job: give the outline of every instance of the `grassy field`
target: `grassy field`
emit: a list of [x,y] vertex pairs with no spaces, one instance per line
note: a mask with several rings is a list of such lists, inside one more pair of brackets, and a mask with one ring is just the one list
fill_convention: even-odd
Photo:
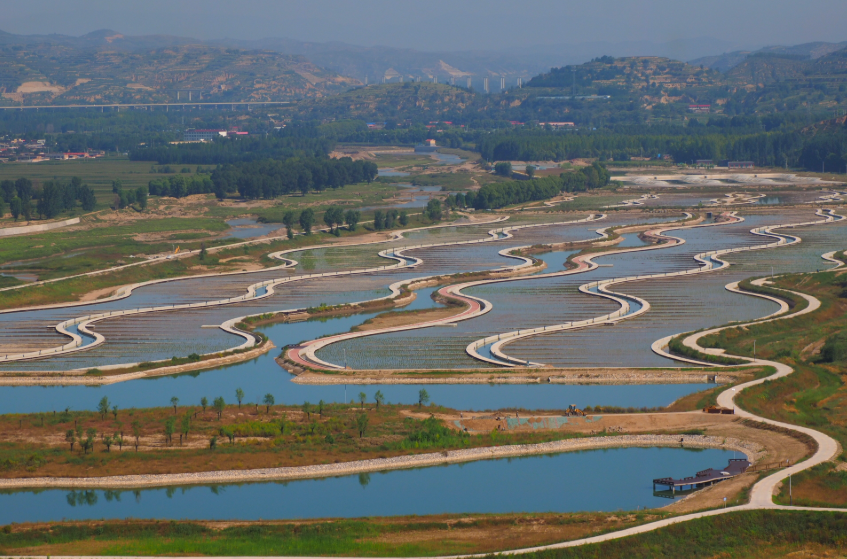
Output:
[[[36,186],[48,180],[64,179],[68,181],[71,177],[78,176],[94,190],[97,200],[97,209],[107,208],[112,203],[112,180],[120,180],[125,189],[148,185],[150,180],[168,176],[151,171],[159,166],[150,162],[129,161],[125,158],[99,158],[90,160],[48,161],[37,163],[9,163],[0,165],[0,180],[15,179],[25,177],[33,181]],[[192,173],[196,170],[196,166],[190,166]]]
[[[313,556],[413,556],[482,553],[548,544],[601,534],[664,518],[667,513],[613,513],[462,515],[248,523],[212,522],[120,521],[9,526],[0,532],[0,553],[7,555],[114,555]],[[834,513],[773,511],[745,511],[686,522],[632,537],[579,547],[526,554],[529,559],[635,559],[708,557],[726,559],[750,559],[788,557],[842,557],[847,540],[847,516]]]
[[[51,414],[0,415],[0,469],[5,477],[52,476],[104,476],[147,473],[169,473],[305,465],[431,452],[438,450],[544,442],[582,436],[576,433],[556,432],[524,432],[469,435],[447,427],[438,419],[418,420],[408,414],[421,411],[417,406],[382,405],[376,408],[373,391],[368,390],[367,404],[313,404],[307,407],[275,406],[267,408],[263,403],[226,406],[220,417],[212,407],[198,405],[164,408],[109,410],[105,413],[68,411]],[[81,431],[73,450],[64,441],[67,430]],[[93,448],[83,449],[80,443],[88,429],[94,429]],[[123,440],[121,450],[117,442],[109,449],[102,438],[117,436]],[[426,414],[451,411],[430,404],[422,409]],[[168,421],[176,422],[172,440],[165,440]],[[362,416],[368,421],[364,433],[360,433],[359,422]],[[210,437],[218,437],[217,448],[210,448]],[[136,429],[139,437],[139,450],[134,450]],[[210,403],[219,395],[209,394]],[[189,435],[183,439],[183,425]],[[234,395],[226,395],[231,402]]]
[[[786,363],[795,368],[795,374],[748,389],[737,397],[738,404],[756,414],[821,430],[838,440],[842,447],[847,447],[847,387],[843,381],[847,370],[847,362],[823,363],[818,352],[823,342],[832,335],[847,330],[847,299],[844,295],[847,278],[844,273],[824,272],[813,274],[792,275],[777,279],[776,286],[811,294],[821,300],[821,309],[799,317],[764,324],[726,330],[704,340],[702,344],[724,348],[728,353],[750,356],[756,339],[756,356]],[[794,504],[834,506],[847,506],[847,474],[839,467],[846,456],[842,455],[839,462],[819,466],[794,478],[793,485]],[[787,486],[776,500],[788,503]]]
[[135,521],[58,524],[47,526],[14,526],[7,532],[0,531],[0,553],[11,555],[37,554],[150,555],[311,555],[410,556],[492,552],[504,549],[544,544],[598,534],[666,517],[667,513],[634,513],[450,515],[263,523],[219,523]]

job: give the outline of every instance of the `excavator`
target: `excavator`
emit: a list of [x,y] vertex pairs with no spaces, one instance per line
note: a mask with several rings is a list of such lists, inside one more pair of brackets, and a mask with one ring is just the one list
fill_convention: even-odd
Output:
[[565,413],[566,416],[586,416],[586,412],[577,408],[575,404],[570,404],[568,409]]

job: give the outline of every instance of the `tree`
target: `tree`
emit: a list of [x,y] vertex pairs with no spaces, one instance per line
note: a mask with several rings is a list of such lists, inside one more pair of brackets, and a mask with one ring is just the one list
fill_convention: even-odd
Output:
[[135,191],[135,197],[140,209],[145,210],[148,204],[148,190],[146,186],[139,186]]
[[199,260],[201,261],[205,261],[207,256],[207,250],[205,242],[201,242],[201,249],[199,255]]
[[187,441],[190,430],[191,424],[191,415],[187,413],[183,416],[181,424],[181,438],[180,442],[182,443],[182,437],[183,435]]
[[235,434],[231,429],[227,428],[223,428],[220,430],[220,434],[228,438],[231,444],[235,443],[234,442]]
[[427,204],[425,211],[426,216],[433,221],[438,221],[442,219],[442,210],[440,200],[433,198]]
[[497,162],[494,167],[495,174],[506,177],[510,177],[512,174],[512,166],[510,162]]
[[382,210],[376,210],[374,213],[374,229],[378,231],[382,230],[384,226],[384,219]]
[[428,403],[430,399],[428,393],[425,389],[421,389],[419,392],[419,407],[421,407],[427,403]]
[[329,208],[324,212],[323,219],[325,224],[330,228],[330,232],[337,230],[338,225],[343,222],[344,218],[344,213],[342,209],[334,206]]
[[210,449],[212,450],[216,449],[217,443],[217,436],[212,436],[209,441]]
[[400,226],[404,226],[408,225],[409,221],[408,212],[405,210],[401,210],[399,216],[399,223],[402,225]]
[[141,431],[140,423],[138,420],[134,420],[131,425],[133,435],[135,439],[135,449],[138,453],[138,449]]
[[362,409],[364,408],[364,403],[366,402],[367,398],[366,394],[364,392],[360,392],[358,396],[359,398]]
[[175,430],[175,418],[169,417],[165,422],[164,430],[165,438],[166,443],[170,444],[172,441],[172,437]]
[[357,428],[361,439],[364,435],[368,425],[368,415],[363,413],[358,416],[356,420]]
[[293,211],[289,210],[283,214],[282,221],[286,228],[287,235],[288,239],[293,239],[294,235],[293,229],[294,223],[299,220],[299,215]]
[[117,444],[119,446],[119,450],[122,451],[122,447],[124,440],[122,436],[118,433],[115,433],[112,437],[113,444]]
[[358,210],[354,210],[350,209],[344,215],[344,220],[348,227],[348,230],[352,232],[356,230],[357,225],[360,220],[361,214]]
[[200,401],[201,406],[203,410],[204,413],[205,411],[205,410],[208,405],[208,400],[206,397],[202,397]]
[[213,401],[213,405],[216,412],[219,420],[222,418],[222,414],[225,408],[225,402],[223,397],[218,397]]
[[241,408],[241,405],[244,398],[244,392],[241,388],[237,388],[235,392],[237,401],[238,403],[238,407]]
[[110,412],[110,404],[108,398],[104,395],[99,402],[98,407],[98,411],[100,414],[102,419],[105,419],[106,415]]
[[106,452],[110,452],[111,445],[114,443],[112,436],[108,435],[104,436],[106,437],[103,437],[102,441],[106,448]]
[[19,197],[15,196],[10,202],[10,211],[15,221],[17,221],[22,213],[22,202]]
[[325,407],[325,402],[322,400],[320,400],[318,404],[318,408],[319,416],[322,417],[323,413],[324,405]]
[[376,405],[377,410],[378,410],[380,406],[384,401],[384,396],[380,390],[379,390],[374,394],[374,398]]
[[81,443],[84,447],[85,452],[86,454],[88,449],[93,451],[94,447],[94,442],[96,438],[96,433],[97,435],[96,429],[92,428],[88,428],[86,431],[86,438],[84,442],[85,443]]
[[299,219],[299,223],[305,235],[311,235],[311,229],[314,223],[315,219],[314,210],[308,208],[300,213]]
[[264,396],[263,402],[266,406],[266,413],[268,413],[269,415],[269,411],[270,407],[274,405],[275,401],[274,396],[269,393]]
[[96,197],[94,193],[93,189],[87,186],[83,186],[81,191],[80,198],[81,203],[83,211],[93,211],[96,206]]
[[176,416],[177,411],[177,407],[179,402],[179,398],[175,396],[170,399],[170,402],[174,409],[174,413]]
[[66,431],[65,435],[65,439],[70,445],[70,450],[73,451],[73,448],[76,441],[76,437],[75,433],[73,429],[70,429]]
[[534,175],[535,177],[536,167],[531,165],[527,165],[525,169],[526,175],[533,179]]
[[113,405],[111,409],[113,415],[115,420],[117,420],[118,410],[119,409],[117,405]]
[[311,409],[311,404],[307,401],[303,404],[302,408],[303,412],[307,415],[307,420],[310,419]]

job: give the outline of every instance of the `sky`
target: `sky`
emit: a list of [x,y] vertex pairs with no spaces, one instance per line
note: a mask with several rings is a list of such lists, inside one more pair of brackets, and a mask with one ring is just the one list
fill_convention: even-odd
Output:
[[684,43],[708,37],[719,51],[768,45],[847,40],[847,0],[546,0],[144,0],[132,2],[119,0],[0,0],[0,30],[18,34],[56,34],[79,35],[106,28],[130,35],[165,34],[205,39],[282,37],[315,42],[340,41],[365,46],[382,45],[430,51],[530,49],[541,45],[546,48],[590,42],[627,43]]

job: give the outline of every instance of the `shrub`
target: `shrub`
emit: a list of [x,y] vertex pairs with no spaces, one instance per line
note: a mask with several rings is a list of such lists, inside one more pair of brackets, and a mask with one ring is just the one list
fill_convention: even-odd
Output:
[[821,350],[822,361],[826,362],[833,363],[847,360],[847,332],[842,332],[831,336],[827,339]]

